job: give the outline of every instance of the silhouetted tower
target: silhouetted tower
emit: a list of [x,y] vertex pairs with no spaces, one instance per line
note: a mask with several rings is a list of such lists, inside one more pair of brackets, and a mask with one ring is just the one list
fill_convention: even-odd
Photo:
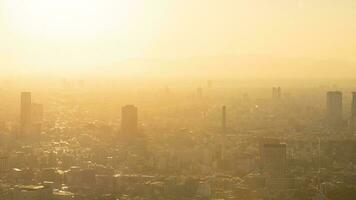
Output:
[[222,129],[225,134],[226,128],[226,106],[223,106],[222,109]]
[[121,121],[121,131],[126,135],[130,135],[137,134],[138,130],[138,114],[137,107],[136,107],[133,105],[127,105],[123,107],[122,106]]
[[327,93],[327,119],[328,125],[334,128],[339,127],[342,123],[342,93],[339,91],[330,91],[328,92]]
[[281,97],[281,87],[273,87],[272,90],[272,98],[275,99],[280,99]]
[[351,109],[351,113],[350,126],[352,130],[356,130],[356,92],[352,92],[352,98]]
[[22,92],[21,95],[21,109],[20,107],[21,113],[21,117],[20,121],[21,125],[21,133],[29,133],[29,132],[31,128],[31,114],[32,116],[31,108],[31,93],[29,92]]
[[263,144],[262,150],[261,153],[261,157],[263,164],[264,171],[265,175],[269,176],[270,177],[284,177],[286,170],[287,146],[286,144],[278,143],[269,143],[267,144]]

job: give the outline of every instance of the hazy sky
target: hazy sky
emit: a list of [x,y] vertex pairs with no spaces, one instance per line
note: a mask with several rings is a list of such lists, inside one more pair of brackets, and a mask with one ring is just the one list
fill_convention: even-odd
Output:
[[318,59],[332,59],[356,63],[356,0],[206,0],[47,0],[0,0],[0,64],[2,71],[13,71],[19,69],[23,71],[49,71],[53,72],[76,71],[91,69],[98,69],[104,65],[110,65],[123,59],[132,58],[180,58],[202,56],[229,55],[261,55],[277,57],[309,58]]

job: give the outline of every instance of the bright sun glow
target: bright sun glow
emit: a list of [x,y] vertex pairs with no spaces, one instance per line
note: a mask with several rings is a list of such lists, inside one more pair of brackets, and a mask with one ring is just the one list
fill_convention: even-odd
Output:
[[14,26],[18,30],[27,34],[42,35],[48,37],[55,37],[59,36],[64,37],[69,36],[71,37],[78,36],[82,37],[87,36],[95,36],[99,34],[114,31],[121,30],[121,33],[127,31],[137,15],[137,1],[135,0],[31,0],[27,1],[21,0],[7,0],[6,6]]

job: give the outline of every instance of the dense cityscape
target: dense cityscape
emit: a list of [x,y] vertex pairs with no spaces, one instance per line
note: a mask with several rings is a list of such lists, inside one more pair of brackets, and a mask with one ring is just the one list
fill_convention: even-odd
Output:
[[356,200],[356,0],[94,0],[0,0],[0,200]]
[[254,87],[246,88],[232,87],[228,84],[209,80],[199,86],[169,87],[156,88],[149,86],[130,90],[116,89],[101,90],[90,86],[84,81],[62,80],[58,87],[25,91],[13,86],[1,89],[1,116],[0,199],[7,200],[134,200],[224,199],[260,200],[265,199],[319,200],[326,199],[354,199],[356,195],[355,139],[356,105],[356,93],[346,87],[340,90],[337,86],[295,87]]

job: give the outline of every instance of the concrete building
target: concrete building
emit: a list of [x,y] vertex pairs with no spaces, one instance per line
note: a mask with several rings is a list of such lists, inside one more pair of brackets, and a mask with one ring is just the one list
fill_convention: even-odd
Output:
[[31,93],[29,92],[22,92],[21,95],[21,105],[20,112],[21,117],[20,121],[21,127],[21,133],[24,134],[29,133],[31,128],[31,114],[32,116],[31,107]]
[[356,92],[352,92],[352,98],[351,107],[351,111],[350,126],[351,130],[355,131],[356,129]]
[[1,156],[0,159],[0,176],[4,174],[8,169],[8,160],[9,160],[8,156]]
[[261,158],[262,159],[263,169],[264,174],[269,177],[284,177],[286,170],[286,166],[287,156],[286,154],[287,150],[287,146],[286,144],[278,143],[273,144],[269,143],[270,144],[264,144],[263,146]]
[[222,129],[224,133],[226,130],[226,106],[223,106],[222,109]]
[[137,107],[136,107],[133,105],[127,105],[122,108],[121,119],[121,129],[122,133],[126,135],[130,135],[137,134],[138,130],[138,112]]
[[341,126],[342,124],[342,93],[339,91],[331,91],[327,92],[327,117],[326,115],[327,121],[327,125],[333,128],[336,128]]

